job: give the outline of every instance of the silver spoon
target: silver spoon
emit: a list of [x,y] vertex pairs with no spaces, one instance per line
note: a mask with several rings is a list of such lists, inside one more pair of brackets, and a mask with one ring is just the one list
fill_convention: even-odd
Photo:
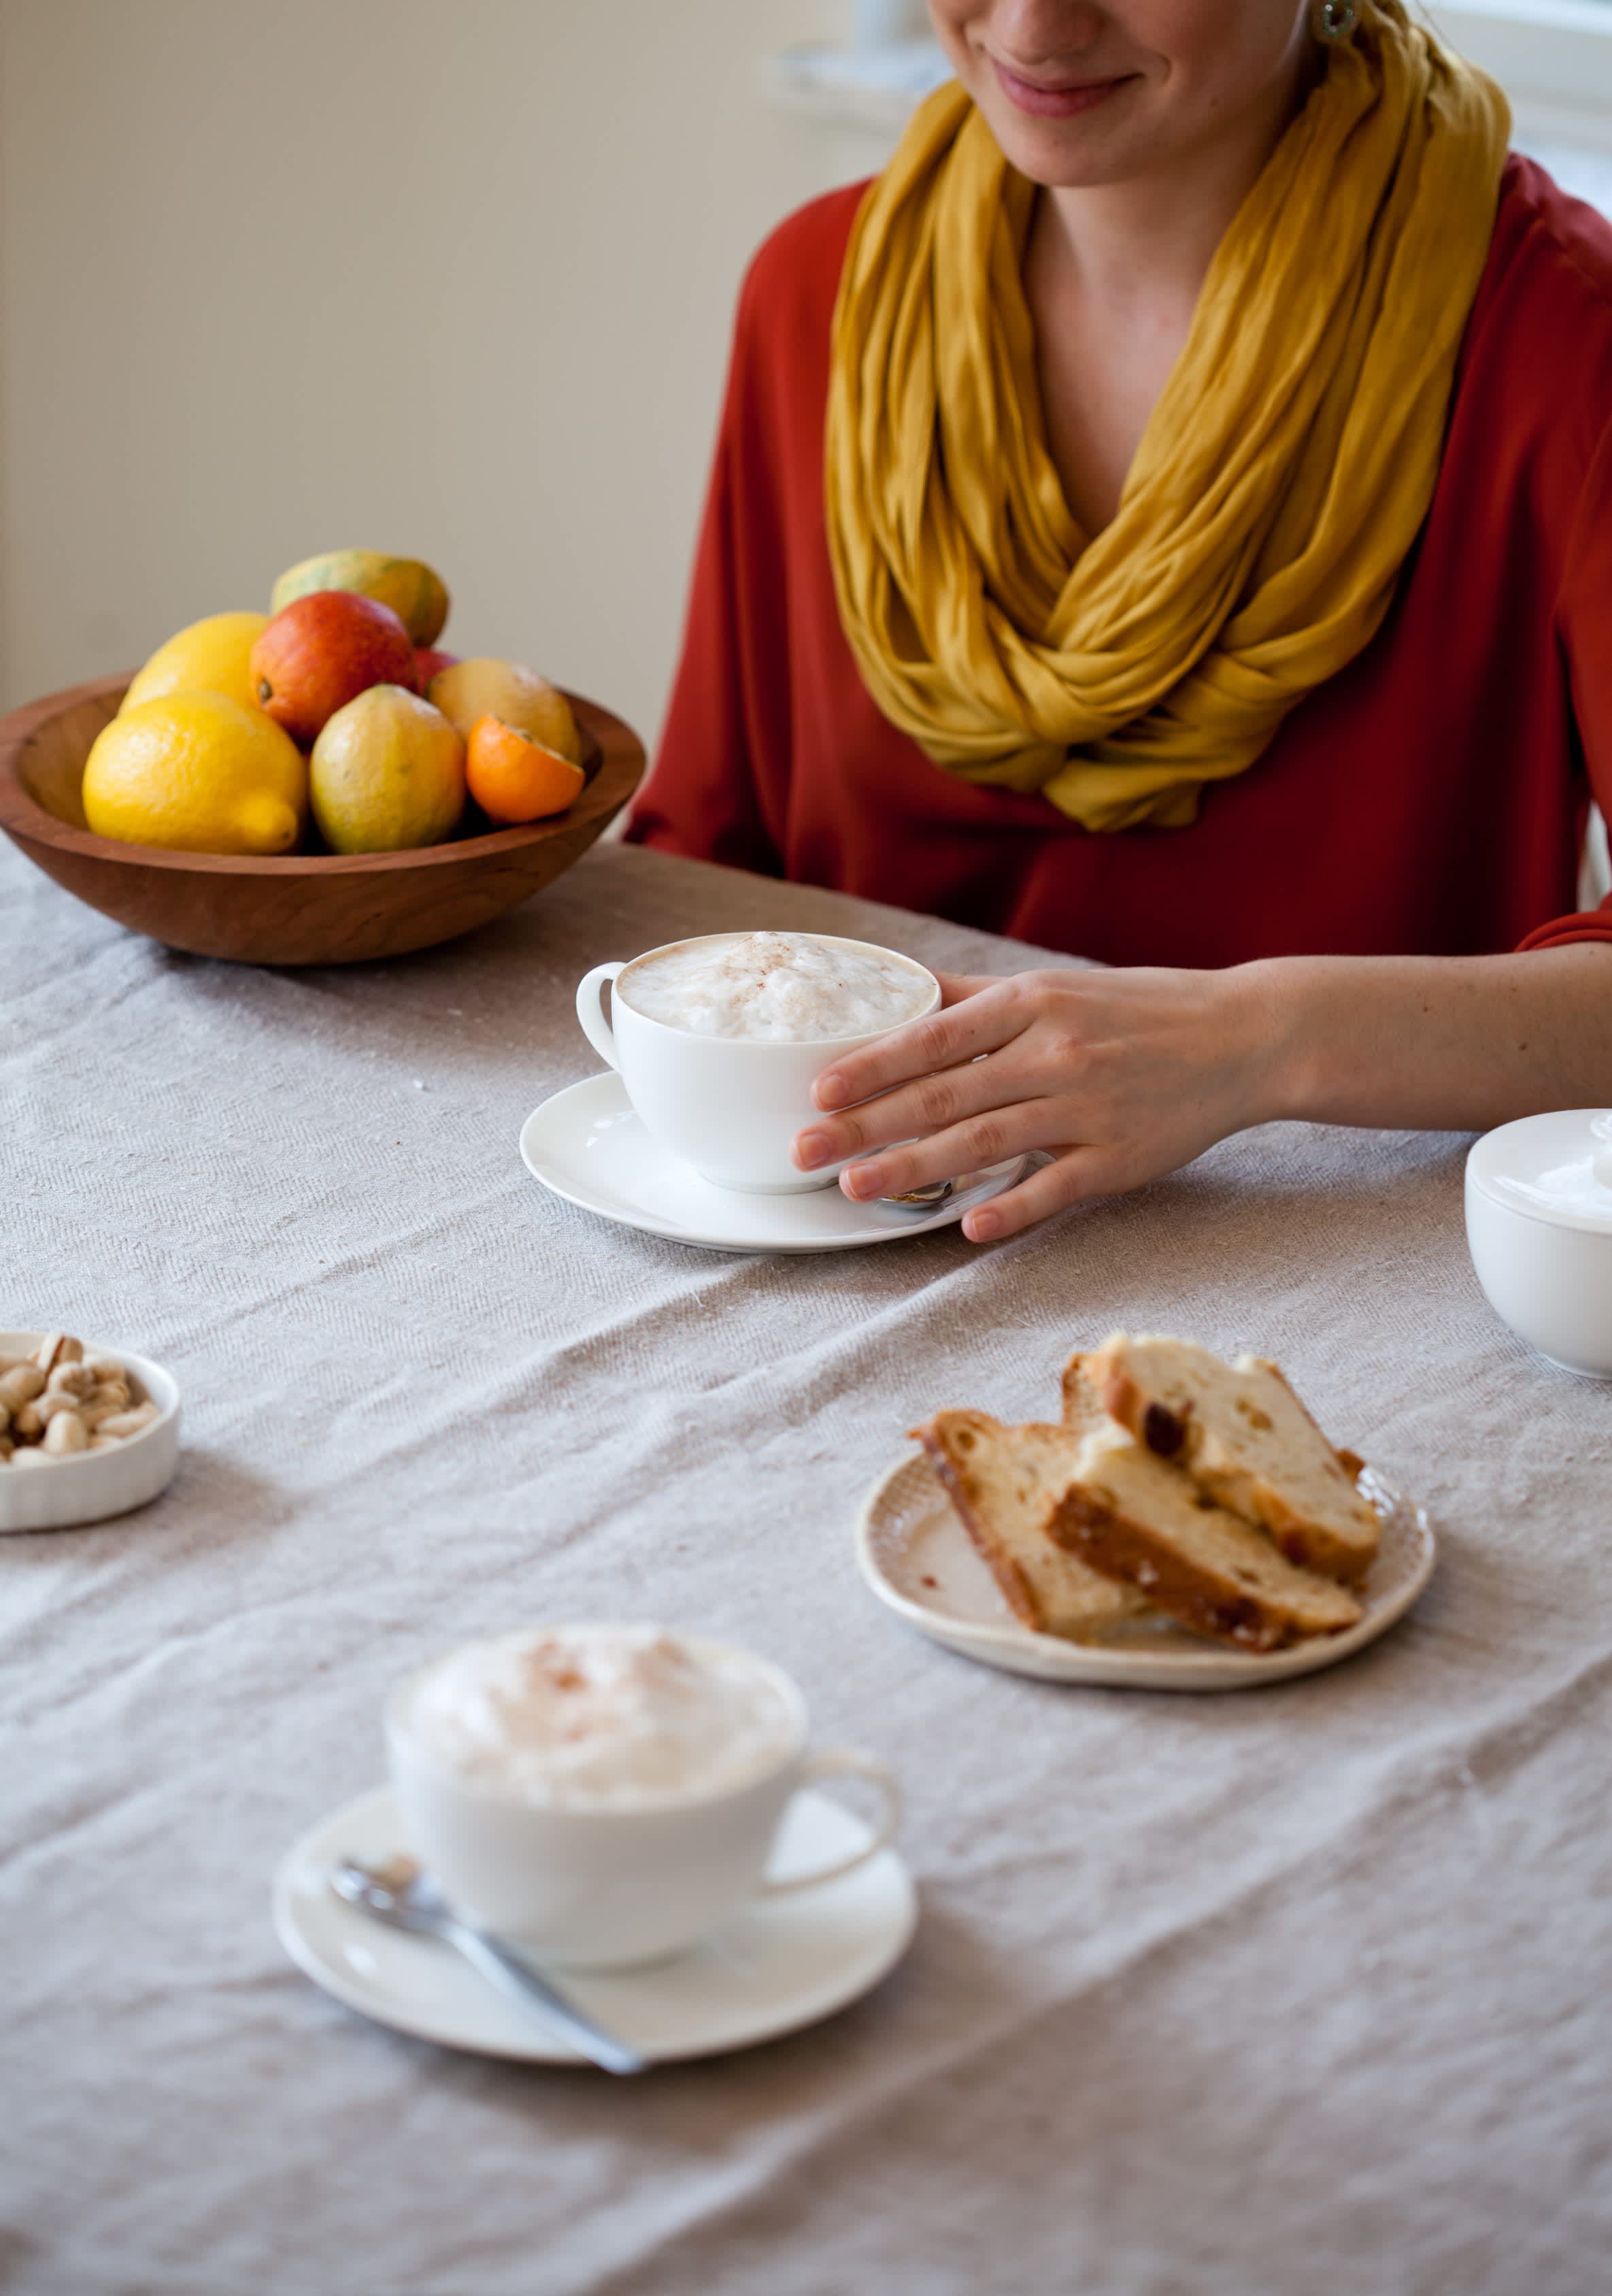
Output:
[[934,1208],[945,1201],[957,1184],[950,1178],[885,1197],[882,1201],[893,1203],[927,1208]]
[[410,1859],[401,1857],[373,1870],[348,1859],[331,1871],[331,1885],[342,1898],[384,1923],[413,1932],[437,1937],[455,1948],[483,1976],[541,2014],[547,2024],[596,2065],[617,2075],[634,2074],[645,2070],[650,2061],[595,2023],[545,1978],[489,1935],[454,1915],[435,1882]]

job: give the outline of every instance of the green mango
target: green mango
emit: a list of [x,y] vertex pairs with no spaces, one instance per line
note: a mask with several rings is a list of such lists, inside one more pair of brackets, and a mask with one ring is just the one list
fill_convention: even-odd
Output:
[[286,604],[310,593],[329,590],[354,591],[387,605],[397,614],[416,647],[431,647],[446,624],[450,602],[446,587],[432,569],[421,562],[366,550],[345,550],[323,554],[303,561],[282,575],[273,586],[271,611],[277,614]]

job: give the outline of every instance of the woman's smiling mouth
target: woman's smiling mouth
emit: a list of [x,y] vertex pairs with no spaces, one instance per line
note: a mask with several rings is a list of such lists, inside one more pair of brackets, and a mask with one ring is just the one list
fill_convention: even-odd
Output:
[[1018,109],[1033,116],[1054,119],[1070,118],[1092,110],[1133,81],[1136,75],[1045,86],[1025,78],[994,56],[990,60],[1002,89]]

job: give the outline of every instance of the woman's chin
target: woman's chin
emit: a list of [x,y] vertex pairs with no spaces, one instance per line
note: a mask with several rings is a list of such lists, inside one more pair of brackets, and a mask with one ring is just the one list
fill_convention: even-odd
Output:
[[1016,171],[1044,188],[1091,187],[1158,169],[1159,148],[1141,120],[1132,93],[1140,82],[1122,82],[1108,101],[1067,118],[1034,116],[1014,107],[997,88],[975,92],[975,99],[1004,158]]

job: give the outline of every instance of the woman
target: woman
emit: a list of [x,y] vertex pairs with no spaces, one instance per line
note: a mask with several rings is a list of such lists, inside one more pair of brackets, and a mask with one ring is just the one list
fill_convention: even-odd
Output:
[[884,176],[814,203],[773,234],[748,278],[681,668],[659,760],[630,833],[655,845],[922,908],[1103,960],[1113,969],[947,980],[945,1013],[825,1071],[802,1168],[852,1155],[845,1191],[871,1199],[1035,1147],[1055,1159],[964,1222],[978,1241],[1174,1169],[1233,1130],[1276,1117],[1393,1127],[1482,1128],[1534,1110],[1612,1101],[1612,914],[1568,914],[1589,793],[1612,808],[1612,228],[1507,152],[1504,102],[1384,1],[1156,0],[930,0],[956,82],[922,107]]

